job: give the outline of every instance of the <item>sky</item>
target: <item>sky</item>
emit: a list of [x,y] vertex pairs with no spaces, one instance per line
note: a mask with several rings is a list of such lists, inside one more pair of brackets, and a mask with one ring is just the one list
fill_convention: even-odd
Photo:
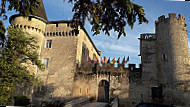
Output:
[[[181,14],[185,16],[187,27],[188,32],[187,33],[188,37],[188,41],[190,41],[190,12],[190,2],[185,1],[167,0],[130,0],[137,4],[143,6],[146,15],[144,16],[149,20],[149,24],[144,23],[140,25],[138,24],[138,20],[135,24],[133,29],[127,26],[125,28],[127,35],[126,37],[123,36],[118,39],[117,38],[117,33],[113,31],[111,31],[111,35],[109,36],[105,35],[102,31],[100,35],[91,36],[94,34],[91,30],[91,26],[86,20],[85,27],[95,44],[97,48],[101,51],[102,55],[100,56],[105,56],[108,58],[110,57],[111,59],[115,57],[116,59],[120,57],[122,61],[125,55],[125,57],[130,57],[130,59],[128,63],[140,64],[141,63],[141,59],[138,55],[140,54],[140,42],[138,39],[140,36],[140,34],[147,33],[155,33],[155,20],[157,20],[160,16],[164,15],[168,18],[168,13],[172,13]],[[60,20],[71,20],[73,15],[72,10],[72,4],[69,4],[65,1],[64,3],[63,0],[43,0],[46,11],[47,16],[49,21]],[[16,13],[14,12],[9,12],[7,13],[9,17],[14,14]],[[4,21],[7,28],[8,24],[9,25],[8,20]],[[1,18],[0,18],[1,21],[3,19]]]

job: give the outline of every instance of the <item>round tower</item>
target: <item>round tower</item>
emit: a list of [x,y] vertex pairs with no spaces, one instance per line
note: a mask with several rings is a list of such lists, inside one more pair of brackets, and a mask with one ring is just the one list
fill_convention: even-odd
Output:
[[[9,20],[10,24],[14,26],[15,27],[19,28],[23,28],[24,31],[29,33],[31,37],[32,36],[35,37],[37,41],[37,44],[39,47],[37,51],[39,54],[40,56],[41,52],[42,46],[44,35],[45,30],[46,28],[47,18],[44,7],[43,2],[42,0],[41,0],[41,4],[39,8],[35,10],[35,15],[28,15],[27,17],[20,14],[18,14],[11,16]],[[27,64],[28,69],[32,72],[36,74],[37,72],[37,67],[30,64]]]
[[21,28],[22,28],[32,36],[33,36],[37,39],[38,43],[37,44],[39,47],[38,51],[40,55],[42,44],[43,38],[46,26],[47,20],[47,18],[45,10],[43,3],[43,2],[44,1],[40,0],[41,2],[41,3],[39,8],[35,10],[35,15],[30,15],[26,17],[21,16],[23,15],[18,14],[11,16],[9,20],[10,24],[16,27]]
[[166,17],[164,15],[158,18],[158,21],[155,22],[156,26],[157,46],[158,69],[158,76],[160,84],[162,84],[167,88],[177,89],[181,90],[185,90],[185,86],[186,82],[188,79],[189,78],[187,74],[187,67],[189,64],[189,51],[188,46],[187,35],[186,24],[185,19],[183,15],[179,14],[179,15],[177,18],[175,13],[170,13],[168,18],[164,18]]

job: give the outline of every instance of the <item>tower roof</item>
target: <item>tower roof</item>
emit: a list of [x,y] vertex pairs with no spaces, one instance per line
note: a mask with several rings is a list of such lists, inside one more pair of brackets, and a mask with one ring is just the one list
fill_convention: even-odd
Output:
[[41,17],[42,18],[46,20],[47,21],[48,20],[46,14],[45,8],[44,7],[43,0],[39,0],[41,3],[39,8],[35,9],[35,16]]

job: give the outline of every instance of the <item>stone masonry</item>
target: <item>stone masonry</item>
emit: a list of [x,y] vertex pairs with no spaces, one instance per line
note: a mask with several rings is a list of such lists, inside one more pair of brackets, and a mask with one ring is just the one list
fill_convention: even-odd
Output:
[[[11,25],[23,29],[38,40],[38,47],[39,57],[46,66],[45,72],[41,72],[34,65],[28,65],[30,70],[42,81],[42,87],[34,87],[33,91],[33,102],[37,106],[44,101],[49,102],[57,101],[58,100],[64,103],[80,97],[88,96],[89,97],[95,97],[97,101],[108,101],[113,98],[118,97],[120,106],[128,106],[132,107],[141,102],[153,102],[190,107],[190,65],[187,35],[186,24],[184,16],[180,14],[178,18],[174,13],[169,14],[168,19],[163,16],[159,17],[155,23],[156,27],[155,34],[149,33],[140,34],[140,49],[141,63],[139,68],[136,68],[135,64],[129,64],[127,68],[122,64],[118,64],[117,68],[112,64],[103,64],[101,65],[96,63],[88,62],[88,58],[95,59],[95,56],[98,60],[102,53],[97,49],[85,28],[80,24],[77,29],[71,27],[72,21],[64,20],[52,21],[48,21],[43,4],[43,1],[40,9],[36,10],[37,14],[24,17],[20,14],[11,16],[10,21]],[[153,89],[162,89],[156,92],[156,96]]]

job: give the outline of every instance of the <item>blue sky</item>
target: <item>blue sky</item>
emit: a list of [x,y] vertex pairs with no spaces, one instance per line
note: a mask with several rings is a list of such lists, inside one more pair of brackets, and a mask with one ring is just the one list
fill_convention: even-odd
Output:
[[[186,20],[188,33],[188,40],[190,40],[190,31],[189,33],[190,25],[190,2],[180,1],[159,0],[134,0],[134,2],[140,5],[142,5],[145,10],[146,15],[145,15],[149,21],[149,23],[147,24],[143,24],[139,25],[138,22],[137,22],[132,30],[127,26],[125,29],[127,33],[126,37],[122,36],[118,41],[117,37],[117,33],[113,31],[111,31],[111,36],[107,37],[102,31],[100,35],[92,36],[93,32],[91,32],[91,25],[87,22],[85,23],[85,27],[88,32],[91,36],[91,37],[98,49],[102,51],[102,56],[105,56],[113,58],[114,57],[118,58],[119,57],[123,58],[125,55],[125,57],[130,56],[130,60],[129,63],[141,64],[139,63],[141,63],[139,55],[139,45],[140,43],[138,39],[141,33],[154,33],[155,31],[155,25],[154,23],[157,18],[162,15],[168,16],[168,13],[173,13],[180,14],[184,15]],[[63,0],[43,0],[44,2],[45,7],[48,19],[49,20],[51,21],[56,20],[65,20],[72,19],[72,14],[73,16],[72,9],[72,5],[67,3],[68,2],[63,2]],[[9,16],[15,13],[16,12],[8,12]],[[5,21],[6,26],[8,25],[8,21]],[[0,20],[2,19],[1,17]]]

